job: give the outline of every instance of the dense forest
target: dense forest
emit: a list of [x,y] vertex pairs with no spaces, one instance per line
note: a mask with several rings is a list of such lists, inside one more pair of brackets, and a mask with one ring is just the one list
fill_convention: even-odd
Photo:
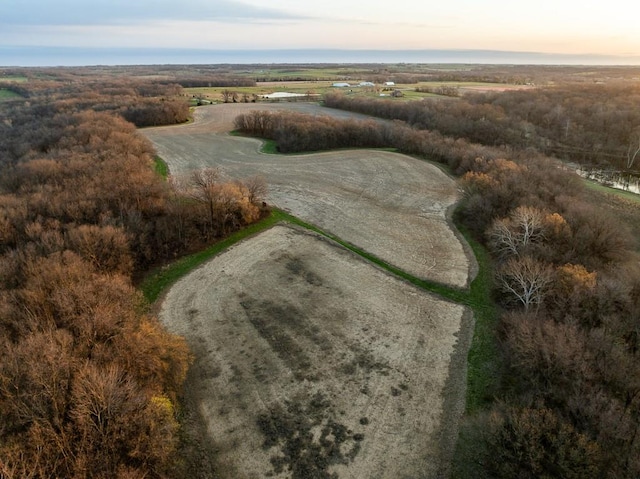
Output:
[[161,262],[198,247],[258,219],[264,186],[260,180],[224,183],[216,170],[197,171],[178,188],[155,172],[151,144],[138,134],[132,120],[141,125],[183,122],[188,112],[177,86],[89,80],[72,83],[48,80],[19,84],[20,100],[0,105],[0,408],[0,475],[3,479],[67,477],[88,478],[148,478],[173,476],[180,464],[175,452],[178,442],[178,400],[191,356],[183,340],[165,331],[132,284],[132,277]]
[[[303,151],[327,148],[392,146],[403,152],[446,163],[460,178],[467,194],[456,216],[486,246],[494,258],[494,297],[502,311],[495,330],[503,365],[496,373],[495,387],[486,393],[487,407],[467,417],[462,434],[473,447],[459,451],[457,477],[539,478],[544,477],[594,477],[631,478],[640,476],[640,269],[636,240],[616,217],[593,203],[578,177],[557,161],[509,140],[491,141],[491,135],[483,137],[484,121],[466,119],[471,106],[458,107],[450,102],[441,102],[438,107],[479,129],[459,138],[425,129],[413,128],[392,112],[422,111],[421,105],[364,102],[377,109],[369,112],[397,120],[393,122],[343,120],[257,111],[236,118],[237,129],[275,140],[282,151]],[[489,146],[470,142],[474,138],[485,138]],[[329,98],[327,104],[351,100]]]

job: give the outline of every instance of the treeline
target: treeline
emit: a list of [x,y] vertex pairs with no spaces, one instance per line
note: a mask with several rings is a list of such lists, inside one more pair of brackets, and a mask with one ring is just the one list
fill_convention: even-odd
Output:
[[400,121],[340,119],[328,116],[314,116],[290,112],[254,111],[237,116],[233,126],[240,132],[276,141],[278,151],[286,153],[343,148],[367,148],[392,147],[403,153],[425,157],[446,164],[457,174],[463,174],[470,169],[477,158],[495,159],[504,157],[505,153],[519,157],[524,155],[516,150],[484,146],[471,143],[463,139],[455,139],[432,131],[415,129]]
[[111,112],[65,112],[45,103],[4,111],[0,117],[0,343],[0,475],[3,479],[67,477],[82,478],[160,478],[175,474],[180,461],[175,454],[178,440],[177,403],[191,356],[183,340],[165,331],[156,318],[148,314],[141,294],[132,285],[131,276],[164,259],[171,258],[257,219],[265,186],[262,180],[222,183],[216,171],[200,170],[179,188],[154,173],[151,143],[137,134],[134,126]]
[[313,116],[292,112],[254,111],[237,116],[234,121],[234,127],[241,132],[273,140],[277,143],[278,150],[284,153],[353,147],[379,147],[386,146],[385,137],[375,120],[365,121],[349,120],[338,121],[328,116]]
[[[482,146],[434,132],[411,128],[404,123],[346,120],[255,112],[238,117],[235,127],[297,147],[296,151],[346,146],[392,146],[401,151],[446,163],[461,177],[466,193],[458,219],[487,245],[495,260],[495,298],[503,310],[497,329],[504,370],[496,372],[497,388],[486,393],[493,406],[466,421],[464,433],[475,447],[466,464],[475,468],[472,477],[460,472],[459,477],[537,478],[542,477],[593,477],[632,478],[640,476],[640,268],[633,238],[614,216],[590,203],[578,177],[553,160],[529,151]],[[341,139],[340,131],[348,131],[351,140]]]
[[507,146],[515,148],[534,148],[545,154],[577,162],[586,166],[607,165],[616,169],[640,171],[640,106],[640,88],[635,84],[608,85],[576,85],[486,94],[468,94],[457,101],[446,102],[429,100],[417,102],[398,102],[349,96],[334,93],[324,96],[327,106],[390,119],[400,119],[419,129],[434,130],[444,134],[491,146]]
[[184,77],[177,78],[169,84],[176,83],[185,88],[214,87],[251,87],[256,85],[256,80],[249,78],[226,76],[216,76],[212,77],[205,76],[201,77],[192,77],[182,78]]

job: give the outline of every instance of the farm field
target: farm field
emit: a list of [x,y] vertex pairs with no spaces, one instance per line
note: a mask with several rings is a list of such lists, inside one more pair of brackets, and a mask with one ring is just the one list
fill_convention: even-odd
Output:
[[406,95],[405,99],[417,99],[435,97],[442,98],[442,95],[416,91],[417,88],[431,88],[435,90],[440,87],[452,87],[458,89],[459,93],[501,91],[532,88],[530,86],[498,83],[474,82],[444,82],[440,81],[409,84],[397,84],[391,87],[380,85],[376,87],[356,87],[362,81],[368,81],[367,76],[361,78],[346,80],[353,86],[349,88],[336,88],[332,86],[335,80],[281,81],[272,81],[258,82],[256,86],[248,87],[207,87],[185,88],[185,93],[189,96],[219,102],[223,100],[222,91],[228,90],[237,92],[241,98],[243,94],[263,96],[278,92],[284,92],[304,95],[311,94],[319,95],[334,91],[343,91],[350,95],[357,95],[375,97],[386,92],[388,97],[388,91],[396,89],[401,90]]
[[462,306],[445,302],[386,273],[325,238],[288,226],[277,226],[228,250],[173,285],[166,297],[159,317],[170,330],[185,337],[196,357],[187,384],[188,401],[199,405],[197,414],[215,445],[224,478],[294,477],[328,477],[320,473],[337,473],[339,478],[441,477],[447,469],[456,435],[455,420],[464,407],[465,361],[471,313]]
[[[448,470],[457,434],[456,424],[464,408],[467,351],[472,331],[470,310],[429,294],[393,276],[322,236],[290,226],[277,226],[235,246],[182,279],[169,290],[161,306],[160,320],[173,332],[185,336],[196,358],[187,383],[187,400],[216,451],[217,468],[225,478],[292,477],[322,477],[315,473],[337,473],[339,478],[440,477]],[[467,286],[475,268],[448,222],[447,213],[460,196],[455,182],[435,166],[404,155],[376,150],[353,150],[300,155],[269,155],[260,153],[261,141],[228,135],[237,114],[263,105],[227,104],[196,109],[193,124],[143,130],[176,177],[185,177],[194,169],[217,166],[226,178],[241,178],[259,173],[265,176],[270,188],[268,201],[414,275],[459,288]],[[346,117],[359,116],[310,104],[274,104],[267,107]]]
[[455,182],[435,166],[408,156],[377,150],[353,150],[300,155],[266,155],[259,152],[261,144],[259,140],[228,135],[236,116],[251,109],[287,109],[314,114],[328,114],[344,117],[362,117],[351,113],[323,108],[313,104],[277,104],[271,105],[225,104],[197,109],[194,124],[141,130],[152,141],[173,175],[186,177],[194,168],[217,167],[226,178],[242,178],[258,174],[265,176],[269,187],[268,202],[369,252],[417,277],[457,287],[466,287],[473,268],[460,241],[449,225],[447,213],[461,195]]

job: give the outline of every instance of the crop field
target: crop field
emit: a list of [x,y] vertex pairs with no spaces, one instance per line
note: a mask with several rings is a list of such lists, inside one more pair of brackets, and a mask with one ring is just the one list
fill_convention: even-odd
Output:
[[320,473],[336,472],[340,478],[439,477],[447,468],[455,435],[451,423],[463,407],[466,349],[459,332],[468,317],[464,307],[438,299],[374,267],[347,250],[311,233],[283,226],[277,226],[228,250],[175,284],[164,301],[160,319],[174,332],[186,337],[197,358],[188,382],[190,401],[200,405],[198,413],[215,445],[228,478],[289,477],[324,477]]
[[[463,306],[440,299],[386,272],[335,242],[298,227],[278,225],[233,247],[178,281],[168,292],[161,306],[160,318],[170,330],[185,337],[196,357],[187,384],[187,397],[216,452],[219,478],[288,477],[298,479],[336,474],[341,478],[442,477],[448,469],[456,435],[456,425],[464,406],[467,351],[471,333],[471,312]],[[235,115],[264,105],[228,104],[197,108],[194,124],[141,130],[151,139],[173,176],[187,181],[189,171],[204,167],[218,167],[224,178],[241,178],[261,173],[270,187],[267,201],[415,276],[459,288],[467,287],[475,266],[448,222],[448,212],[460,195],[455,182],[434,165],[407,156],[380,150],[354,150],[298,155],[269,155],[260,153],[261,141],[229,135]],[[274,104],[267,107],[352,118],[357,115],[308,104]]]
[[332,82],[328,81],[294,81],[290,82],[260,82],[254,87],[211,87],[185,88],[185,92],[190,96],[208,99],[215,101],[222,101],[222,91],[227,90],[236,92],[241,96],[244,94],[261,96],[271,94],[277,92],[283,92],[305,94],[312,92],[318,94],[324,93],[332,89]]
[[429,88],[435,90],[441,87],[450,87],[455,88],[462,94],[469,92],[482,92],[501,91],[532,88],[530,86],[510,84],[473,82],[422,82],[415,84],[398,84],[391,86],[378,85],[374,87],[364,87],[356,86],[362,81],[368,81],[366,75],[359,79],[347,80],[352,86],[348,88],[337,88],[332,86],[335,80],[330,81],[314,79],[307,81],[270,81],[260,82],[254,87],[202,87],[185,89],[186,94],[191,97],[195,97],[215,102],[223,100],[222,91],[227,90],[237,92],[240,97],[245,94],[262,96],[280,92],[293,93],[305,95],[309,93],[319,95],[334,91],[340,91],[349,95],[357,95],[371,97],[379,97],[383,94],[386,99],[390,99],[389,92],[398,89],[404,93],[404,100],[413,100],[434,97],[442,98],[442,95],[415,90],[419,88]]
[[159,155],[168,163],[171,174],[185,177],[193,170],[205,167],[217,167],[224,177],[232,179],[260,175],[264,176],[269,186],[269,202],[307,222],[318,226],[421,279],[426,279],[457,287],[465,287],[468,283],[471,266],[461,243],[449,224],[447,215],[461,194],[455,182],[434,165],[405,155],[377,150],[353,150],[300,155],[266,155],[259,152],[261,142],[254,139],[231,136],[226,133],[232,129],[233,119],[242,112],[269,107],[275,111],[285,109],[312,114],[329,114],[341,117],[363,117],[342,111],[322,108],[312,104],[278,104],[274,105],[226,104],[206,107],[196,110],[195,123],[176,127],[145,129],[144,134],[155,144]]

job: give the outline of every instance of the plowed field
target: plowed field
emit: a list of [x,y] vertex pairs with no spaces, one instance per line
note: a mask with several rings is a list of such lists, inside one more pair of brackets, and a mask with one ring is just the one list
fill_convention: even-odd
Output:
[[[281,225],[241,242],[183,278],[169,290],[162,305],[160,319],[173,332],[184,335],[197,358],[188,378],[186,393],[193,424],[199,424],[208,443],[201,455],[215,454],[215,474],[202,468],[197,471],[201,477],[246,478],[445,478],[464,400],[466,354],[471,333],[471,313],[462,306],[444,301],[393,276],[324,237],[294,227]],[[470,259],[447,221],[446,212],[459,197],[454,181],[432,165],[401,155],[378,151],[347,151],[297,156],[261,155],[258,141],[225,135],[235,114],[253,105],[225,105],[200,110],[193,125],[145,130],[175,175],[203,166],[218,166],[227,176],[239,178],[262,172],[270,186],[269,201],[415,275],[461,287],[469,282]],[[295,109],[319,109],[311,105],[294,104]]]

